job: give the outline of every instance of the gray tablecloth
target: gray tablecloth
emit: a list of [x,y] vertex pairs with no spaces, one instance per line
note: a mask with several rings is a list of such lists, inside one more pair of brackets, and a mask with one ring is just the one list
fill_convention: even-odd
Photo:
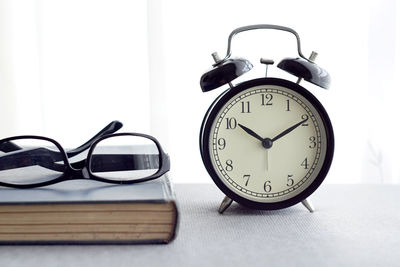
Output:
[[82,246],[0,246],[0,266],[143,266],[308,266],[400,266],[400,185],[323,185],[311,198],[316,209],[315,213],[310,213],[301,205],[278,211],[261,211],[249,210],[234,203],[222,216],[217,213],[217,209],[223,196],[214,185],[198,184],[183,185],[179,184],[175,186],[180,211],[180,226],[177,237],[173,242],[167,245]]

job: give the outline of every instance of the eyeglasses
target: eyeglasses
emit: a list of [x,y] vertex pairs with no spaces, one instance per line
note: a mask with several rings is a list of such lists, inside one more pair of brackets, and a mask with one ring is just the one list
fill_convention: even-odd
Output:
[[104,182],[118,184],[131,184],[151,180],[159,177],[166,173],[170,168],[169,156],[163,151],[158,141],[153,137],[145,134],[135,133],[113,133],[122,127],[122,123],[115,120],[87,142],[73,150],[65,151],[59,143],[50,138],[38,136],[19,136],[11,137],[0,140],[0,186],[4,186],[16,188],[30,188],[44,186],[67,180],[78,179],[91,179]]

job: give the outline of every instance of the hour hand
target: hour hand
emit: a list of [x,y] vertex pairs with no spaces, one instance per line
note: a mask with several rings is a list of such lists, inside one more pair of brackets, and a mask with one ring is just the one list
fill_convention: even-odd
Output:
[[256,133],[254,131],[239,123],[238,125],[247,133],[252,136],[261,141],[262,141],[265,139],[261,137]]

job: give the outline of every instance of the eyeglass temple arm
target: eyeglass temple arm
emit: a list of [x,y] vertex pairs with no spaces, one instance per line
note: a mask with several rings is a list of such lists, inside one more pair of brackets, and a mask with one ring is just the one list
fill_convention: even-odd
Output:
[[46,148],[36,148],[32,149],[26,150],[22,152],[18,151],[17,153],[12,153],[0,156],[0,171],[5,170],[20,168],[38,165],[45,168],[56,171],[61,171],[61,172],[65,170],[65,166],[62,162],[61,164],[54,161],[60,156],[59,152],[52,151]]
[[[121,122],[117,121],[113,121],[104,128],[88,141],[82,145],[77,148],[71,150],[67,152],[67,157],[72,157],[79,154],[88,149],[93,142],[104,135],[111,134],[119,130],[123,125]],[[0,151],[5,152],[10,152],[15,151],[23,149],[11,141],[3,143],[0,146]]]
[[[135,155],[123,154],[96,154],[98,155],[93,155],[91,168],[93,172],[104,172],[119,171],[136,170],[155,169],[159,168],[159,154],[139,154]],[[29,150],[24,153],[20,153],[13,155],[8,155],[0,156],[0,171],[33,166],[40,166],[50,170],[62,172],[65,171],[65,164],[54,161],[59,156],[58,152],[51,151],[46,148],[38,148],[33,150]],[[86,160],[82,160],[71,164],[75,169],[83,169],[86,163]]]
[[157,169],[160,167],[159,162],[159,154],[139,154],[135,155],[119,154],[98,154],[92,156],[91,165],[91,171],[96,173],[97,172],[127,171],[132,170],[136,170]]
[[14,143],[10,141],[9,142],[5,142],[1,144],[0,145],[0,151],[7,153],[10,152],[18,150],[19,150],[23,149]]
[[82,145],[77,148],[70,150],[66,153],[68,157],[72,157],[81,153],[89,148],[94,141],[101,137],[105,135],[111,134],[119,130],[123,125],[121,122],[117,121],[113,121],[104,128],[88,141]]

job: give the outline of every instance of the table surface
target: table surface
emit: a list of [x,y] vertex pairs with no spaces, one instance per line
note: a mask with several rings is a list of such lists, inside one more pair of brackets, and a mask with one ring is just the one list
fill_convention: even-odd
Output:
[[216,212],[223,197],[222,193],[212,184],[179,184],[175,186],[180,214],[180,224],[177,237],[173,242],[167,245],[47,246],[0,246],[0,266],[156,266],[237,266],[321,266],[400,266],[400,185],[323,185],[313,194],[311,198],[316,209],[315,213],[310,213],[300,204],[283,210],[273,211],[260,211],[247,209],[235,203],[222,215]]

